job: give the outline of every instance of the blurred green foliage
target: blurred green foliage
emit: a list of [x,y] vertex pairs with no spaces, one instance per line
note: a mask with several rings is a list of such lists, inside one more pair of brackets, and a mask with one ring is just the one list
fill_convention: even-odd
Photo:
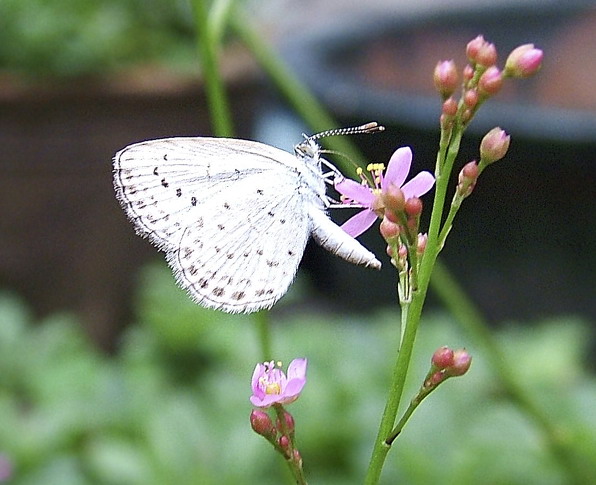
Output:
[[49,75],[56,76],[76,76],[99,73],[116,69],[126,64],[146,62],[166,62],[173,64],[196,63],[193,17],[189,0],[108,0],[96,1],[74,0],[1,0],[0,5],[0,69],[7,69],[35,76]]
[[[62,314],[35,323],[27,309],[16,297],[0,296],[0,457],[13,465],[11,485],[53,485],[274,484],[287,483],[285,466],[266,441],[252,432],[249,425],[250,376],[259,356],[252,319],[204,310],[193,304],[174,286],[168,269],[162,266],[148,267],[137,303],[139,323],[129,328],[116,355],[105,356],[93,348],[74,319]],[[475,357],[468,375],[448,381],[423,403],[397,442],[384,474],[384,483],[431,484],[566,484],[566,478],[551,458],[539,433],[502,394],[483,357],[449,319],[438,314],[423,321],[414,362],[413,381],[406,395],[411,395],[427,370],[430,355],[439,345],[466,346]],[[309,357],[308,383],[301,398],[289,407],[296,420],[298,441],[310,481],[328,485],[361,483],[385,397],[389,359],[393,358],[398,320],[396,313],[382,310],[369,318],[291,312],[293,306],[282,307],[275,325],[275,347],[284,363],[299,355]],[[499,338],[520,378],[547,407],[549,413],[569,428],[577,448],[596,468],[596,379],[581,366],[589,329],[577,320],[563,318],[528,328],[520,324],[499,332]]]

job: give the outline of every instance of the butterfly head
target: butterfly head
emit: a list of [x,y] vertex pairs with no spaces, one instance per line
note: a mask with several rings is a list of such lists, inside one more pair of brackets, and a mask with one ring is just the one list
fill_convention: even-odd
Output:
[[299,158],[308,162],[316,164],[318,163],[319,157],[321,152],[321,148],[319,144],[311,137],[305,137],[304,141],[294,147],[295,155]]

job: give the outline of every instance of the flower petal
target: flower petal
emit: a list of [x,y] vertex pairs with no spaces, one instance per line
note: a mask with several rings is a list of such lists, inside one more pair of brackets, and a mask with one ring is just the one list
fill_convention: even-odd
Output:
[[406,199],[406,200],[413,197],[419,197],[425,194],[430,191],[435,182],[434,176],[430,172],[424,171],[419,173],[413,178],[401,187],[402,190]]
[[354,238],[358,236],[370,228],[377,218],[377,216],[375,212],[369,209],[364,209],[349,219],[341,226],[342,230]]
[[392,155],[389,162],[384,176],[382,186],[386,186],[388,184],[392,184],[398,187],[401,187],[407,176],[410,170],[412,155],[412,150],[408,147],[400,147]]
[[284,390],[281,395],[287,398],[291,398],[295,396],[299,395],[303,388],[306,383],[306,378],[299,379],[297,378],[289,380]]
[[297,358],[292,360],[288,367],[287,376],[288,380],[294,379],[296,378],[301,379],[305,379],[306,375],[306,370],[308,362],[306,358]]
[[351,179],[343,178],[338,182],[335,182],[334,187],[339,193],[367,207],[371,206],[375,197],[369,187],[360,184]]

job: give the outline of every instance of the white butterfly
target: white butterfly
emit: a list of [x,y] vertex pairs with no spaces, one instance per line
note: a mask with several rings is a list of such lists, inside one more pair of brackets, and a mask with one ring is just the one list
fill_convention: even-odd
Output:
[[[332,175],[340,175],[336,168],[320,157],[320,147],[316,140],[323,136],[378,131],[383,129],[374,122],[360,127],[329,131],[307,138],[295,148],[294,154],[258,142],[227,138],[185,137],[151,140],[129,145],[114,156],[114,184],[117,197],[139,234],[148,237],[160,250],[164,251],[178,283],[200,305],[229,312],[251,312],[270,307],[285,294],[294,277],[310,235],[324,248],[350,262],[379,269],[381,265],[375,256],[333,222],[325,213],[332,201],[326,195],[325,179]],[[322,164],[333,170],[323,175]]]

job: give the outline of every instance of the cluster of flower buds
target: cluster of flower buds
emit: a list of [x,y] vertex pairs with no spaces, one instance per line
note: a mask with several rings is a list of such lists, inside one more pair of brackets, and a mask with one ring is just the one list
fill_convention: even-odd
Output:
[[255,409],[251,411],[250,419],[250,423],[253,430],[266,439],[287,459],[291,459],[295,461],[297,465],[301,466],[302,459],[298,450],[293,446],[295,425],[293,416],[288,412],[284,410],[279,411],[282,419],[278,417],[274,425],[268,413],[260,409]]
[[431,367],[424,383],[424,387],[428,390],[436,387],[450,377],[460,376],[465,374],[469,370],[472,359],[471,355],[464,349],[453,350],[447,346],[443,346],[435,351],[431,359]]
[[505,78],[525,78],[534,74],[540,69],[543,56],[542,50],[535,48],[533,44],[520,45],[510,53],[502,71],[497,65],[498,54],[495,45],[485,40],[483,36],[479,35],[467,44],[466,53],[469,62],[464,68],[462,74],[463,81],[461,99],[459,104],[453,97],[459,82],[459,75],[454,60],[439,61],[435,68],[433,78],[436,89],[443,99],[443,108],[441,118],[441,126],[446,130],[459,114],[462,124],[467,124],[473,117],[480,105],[488,98],[498,93],[501,89]]

